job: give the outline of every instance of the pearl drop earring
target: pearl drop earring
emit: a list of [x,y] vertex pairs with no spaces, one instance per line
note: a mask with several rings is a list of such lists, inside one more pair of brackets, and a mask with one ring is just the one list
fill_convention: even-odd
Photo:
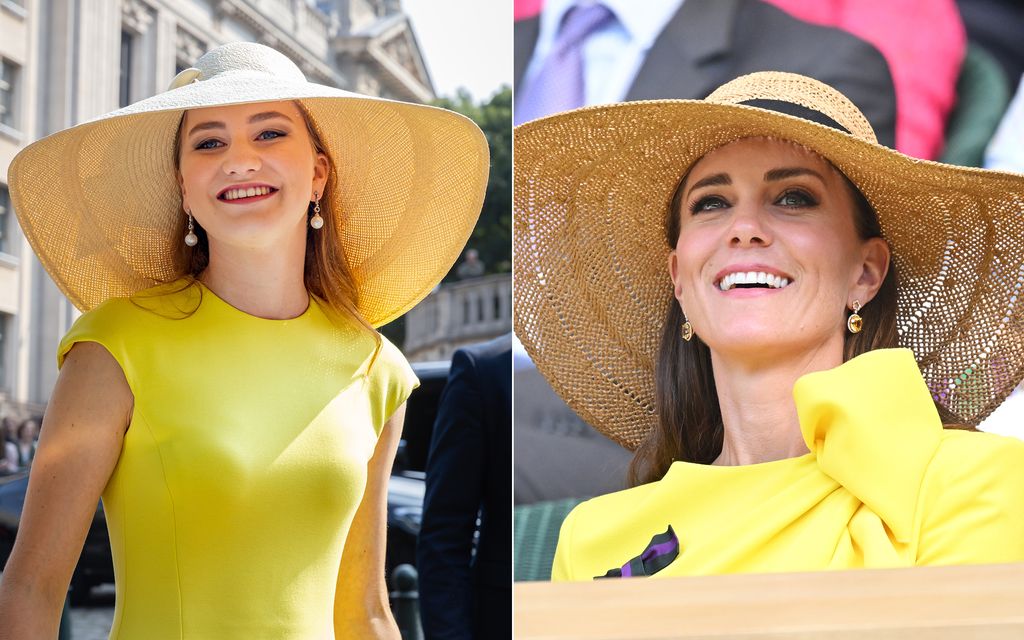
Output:
[[186,211],[188,218],[188,223],[187,227],[188,231],[184,239],[185,244],[190,247],[194,247],[198,242],[198,238],[194,231],[193,222],[192,217],[190,211]]
[[309,223],[311,228],[317,230],[322,228],[324,224],[324,221],[320,214],[319,193],[314,191],[314,197],[315,201],[314,206],[314,214],[310,219]]

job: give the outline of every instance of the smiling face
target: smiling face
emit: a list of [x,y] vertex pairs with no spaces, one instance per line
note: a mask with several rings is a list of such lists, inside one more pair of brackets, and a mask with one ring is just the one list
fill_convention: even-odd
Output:
[[302,113],[292,101],[280,101],[196,109],[185,112],[180,135],[179,178],[184,209],[190,212],[206,231],[211,243],[221,242],[235,246],[266,247],[280,241],[285,234],[305,234],[308,203],[324,192],[328,171],[327,155],[315,151]]
[[792,143],[764,138],[746,138],[718,148],[695,163],[682,187],[679,235],[668,262],[676,298],[696,333],[716,353],[768,360],[826,349],[842,354],[846,315],[856,299],[865,306],[879,289],[888,267],[888,247],[882,238],[862,239],[856,230],[854,197],[843,176],[820,156]]

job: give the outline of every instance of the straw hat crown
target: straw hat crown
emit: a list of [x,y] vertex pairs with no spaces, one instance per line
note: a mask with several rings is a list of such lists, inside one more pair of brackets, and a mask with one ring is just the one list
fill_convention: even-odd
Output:
[[705,100],[713,103],[752,106],[763,104],[767,107],[773,102],[783,101],[791,105],[798,105],[835,122],[841,129],[866,142],[877,143],[877,138],[867,118],[847,97],[832,87],[815,79],[793,73],[779,72],[761,72],[741,77],[723,85],[711,93]]

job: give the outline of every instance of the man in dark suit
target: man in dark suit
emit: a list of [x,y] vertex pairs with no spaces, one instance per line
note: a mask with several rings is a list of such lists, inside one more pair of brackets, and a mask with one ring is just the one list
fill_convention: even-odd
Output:
[[[459,349],[453,356],[450,376],[441,398],[426,469],[426,489],[422,521],[417,547],[421,618],[427,640],[511,638],[512,522],[511,449],[512,445],[511,416],[512,339],[510,334],[492,341]],[[480,521],[478,543],[473,543],[478,514]]]
[[[772,6],[756,0],[685,0],[654,40],[637,69],[622,99],[628,100],[704,98],[717,87],[736,77],[757,71],[772,70],[792,72],[810,76],[834,87],[851,99],[870,121],[881,144],[894,147],[896,110],[895,92],[887,63],[877,49],[859,38],[844,31],[803,22]],[[540,35],[541,17],[536,16],[514,23],[514,79],[518,95],[525,95],[522,84]],[[614,3],[625,11],[630,3]]]

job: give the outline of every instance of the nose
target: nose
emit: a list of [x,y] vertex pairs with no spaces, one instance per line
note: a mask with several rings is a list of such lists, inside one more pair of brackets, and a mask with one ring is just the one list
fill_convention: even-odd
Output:
[[772,241],[772,235],[766,213],[757,204],[750,203],[733,206],[733,215],[729,229],[729,244],[733,247],[743,247],[766,246],[770,245]]
[[223,161],[222,168],[225,173],[231,175],[239,175],[258,171],[261,167],[261,159],[256,149],[243,140],[241,141],[236,141],[231,144],[223,157]]

